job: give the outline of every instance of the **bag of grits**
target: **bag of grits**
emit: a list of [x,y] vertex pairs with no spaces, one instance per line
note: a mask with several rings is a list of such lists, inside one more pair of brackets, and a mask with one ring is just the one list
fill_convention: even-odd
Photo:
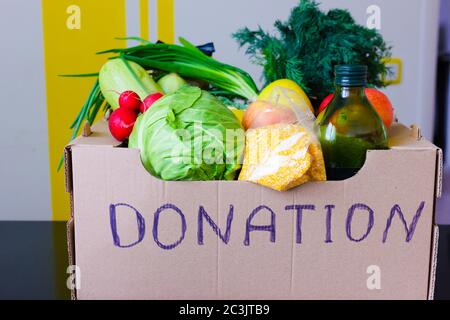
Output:
[[264,101],[255,102],[263,105],[265,110],[258,110],[262,114],[257,114],[253,117],[254,121],[250,121],[246,133],[246,143],[243,166],[238,180],[253,182],[279,191],[285,191],[310,181],[326,181],[326,174],[324,160],[320,144],[314,132],[314,126],[315,116],[307,104],[297,97],[294,91],[279,88],[274,94]]

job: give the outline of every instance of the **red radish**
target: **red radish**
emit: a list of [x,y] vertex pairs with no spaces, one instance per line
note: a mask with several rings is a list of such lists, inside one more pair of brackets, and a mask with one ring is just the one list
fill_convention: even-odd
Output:
[[158,92],[157,93],[151,94],[144,99],[140,106],[140,111],[141,113],[145,113],[156,101],[163,97],[163,94]]
[[137,118],[137,113],[131,110],[124,108],[119,108],[114,111],[110,116],[109,121],[109,127],[110,131],[114,138],[119,141],[123,141],[129,137],[133,129],[135,122]]
[[136,93],[132,91],[125,91],[120,95],[119,100],[119,104],[120,108],[128,109],[137,112],[139,112],[141,103],[142,103],[140,98],[137,93]]

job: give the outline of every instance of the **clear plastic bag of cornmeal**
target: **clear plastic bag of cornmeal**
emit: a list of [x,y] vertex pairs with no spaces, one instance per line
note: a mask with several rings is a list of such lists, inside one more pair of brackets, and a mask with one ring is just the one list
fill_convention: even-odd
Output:
[[246,132],[246,144],[244,161],[239,180],[248,181],[252,182],[280,191],[285,191],[310,181],[325,181],[326,177],[324,161],[320,145],[316,138],[307,130],[298,124],[278,124],[259,128],[251,129]]

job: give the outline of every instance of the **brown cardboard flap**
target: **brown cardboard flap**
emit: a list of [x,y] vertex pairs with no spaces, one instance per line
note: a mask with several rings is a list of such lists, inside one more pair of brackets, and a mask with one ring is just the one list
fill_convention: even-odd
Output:
[[411,129],[411,134],[412,138],[418,140],[418,141],[422,139],[422,133],[420,127],[419,127],[415,124],[410,127]]
[[65,188],[67,193],[69,193],[70,199],[70,217],[72,218],[74,214],[73,192],[73,183],[72,162],[72,153],[71,146],[67,146],[64,150],[64,159],[65,181]]
[[[344,181],[312,182],[282,193],[247,182],[237,181],[162,181],[150,175],[142,165],[138,149],[114,148],[120,144],[110,136],[105,120],[95,124],[91,137],[78,137],[70,148],[70,173],[74,175],[71,201],[75,206],[76,213],[68,224],[69,259],[83,270],[82,285],[72,296],[78,299],[288,299],[424,299],[433,298],[437,245],[437,231],[433,226],[435,197],[440,187],[435,185],[438,174],[439,149],[407,127],[397,124],[390,130],[391,150],[372,150],[368,152],[366,163],[357,175]],[[367,280],[380,272],[382,285],[378,288]],[[203,207],[210,219],[198,217]],[[297,205],[304,205],[304,214],[299,215]],[[230,221],[230,233],[225,232]],[[229,212],[235,213],[229,221]]]
[[[69,265],[73,266],[76,262],[75,261],[75,250],[74,243],[75,245],[74,232],[74,221],[72,216],[67,223],[66,225],[67,239],[67,245],[68,253]],[[72,289],[71,292],[71,296],[72,300],[76,300],[76,289]]]
[[71,154],[71,150],[70,146],[67,146],[64,150],[64,161],[65,181],[65,188],[67,193],[73,192],[72,191],[72,169]]
[[437,152],[437,157],[436,176],[436,198],[440,198],[442,195],[443,174],[443,154],[442,149],[438,149]]
[[438,252],[439,234],[439,230],[438,226],[434,226],[433,229],[433,235],[431,252],[430,267],[429,289],[428,290],[428,300],[434,300],[435,282],[436,275],[437,261]]
[[[410,129],[404,125],[396,122],[389,130],[389,146],[394,149],[438,149],[431,142],[421,138],[420,129],[413,125]],[[120,145],[121,143],[113,138],[110,133],[108,128],[108,124],[105,119],[101,119],[91,127],[91,133],[88,137],[80,136],[70,143],[73,145],[91,145],[96,146],[100,145],[116,147]]]
[[389,140],[389,147],[393,149],[400,149],[404,150],[413,149],[437,149],[437,147],[427,140],[422,138],[420,130],[417,126],[412,126],[410,129],[402,124],[396,123],[388,130]]
[[82,136],[85,137],[89,137],[92,133],[91,126],[89,122],[90,121],[85,121],[84,125],[83,130]]
[[78,145],[76,146],[85,145],[97,145],[110,146],[115,147],[120,145],[121,143],[112,137],[110,133],[108,128],[108,124],[105,119],[101,119],[90,128],[91,133],[87,136],[81,135],[71,142],[71,145]]

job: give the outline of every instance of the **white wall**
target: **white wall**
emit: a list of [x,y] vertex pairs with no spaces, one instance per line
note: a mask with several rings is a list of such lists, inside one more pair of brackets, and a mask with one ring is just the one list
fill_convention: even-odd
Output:
[[47,117],[45,98],[45,82],[43,58],[43,50],[41,8],[41,1],[33,0],[1,0],[0,5],[0,68],[1,72],[0,81],[1,130],[0,139],[0,220],[51,220],[48,154]]

